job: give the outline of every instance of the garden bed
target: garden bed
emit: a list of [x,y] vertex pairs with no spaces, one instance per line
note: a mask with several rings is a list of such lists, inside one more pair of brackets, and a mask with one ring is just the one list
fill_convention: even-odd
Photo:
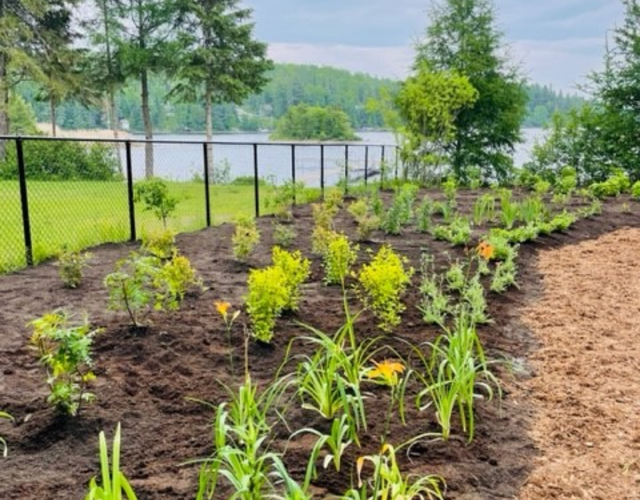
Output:
[[[228,300],[234,306],[242,305],[249,268],[269,265],[271,256],[273,217],[259,219],[262,242],[246,266],[233,261],[231,251],[232,225],[225,225],[178,237],[177,245],[203,277],[207,292],[188,296],[179,312],[151,314],[148,328],[135,330],[128,326],[126,314],[106,312],[107,296],[102,279],[113,270],[114,263],[136,248],[130,245],[105,245],[91,251],[94,256],[79,290],[64,289],[52,263],[0,277],[0,293],[4,300],[0,316],[0,408],[16,417],[16,425],[0,424],[9,446],[9,457],[0,462],[0,487],[5,500],[33,500],[47,498],[83,499],[89,479],[99,473],[97,435],[103,429],[110,435],[118,422],[123,423],[122,466],[141,500],[193,499],[197,489],[198,467],[183,462],[210,455],[212,410],[190,398],[208,401],[216,405],[229,399],[222,383],[234,388],[242,383],[242,373],[230,374],[224,325],[213,305],[214,300]],[[504,390],[503,400],[478,402],[475,440],[469,445],[457,426],[449,442],[423,440],[411,448],[410,455],[400,454],[401,470],[406,473],[442,475],[448,483],[446,498],[460,500],[510,498],[516,496],[532,470],[537,448],[528,434],[536,411],[535,400],[522,388],[530,376],[525,360],[537,349],[536,340],[520,318],[522,310],[538,297],[543,287],[537,268],[537,251],[589,240],[623,227],[640,226],[639,205],[624,199],[605,203],[602,216],[578,221],[569,231],[541,237],[520,247],[518,289],[488,296],[489,313],[494,323],[478,328],[489,357],[508,361],[496,368]],[[42,369],[28,346],[29,332],[26,322],[61,306],[89,316],[93,324],[104,328],[95,345],[97,402],[85,408],[77,419],[60,419],[46,403],[46,388]],[[331,333],[343,324],[342,297],[339,287],[325,287],[320,259],[311,256],[312,215],[309,206],[295,208],[294,227],[299,235],[294,246],[312,260],[312,278],[304,285],[299,312],[279,318],[273,345],[250,344],[249,361],[252,379],[267,386],[283,361],[290,340],[306,332],[299,321]],[[387,389],[370,384],[366,405],[369,431],[361,437],[362,449],[348,448],[342,473],[321,469],[314,486],[319,498],[341,495],[353,485],[356,457],[378,451],[389,399]],[[422,250],[430,251],[441,268],[448,263],[445,251],[455,258],[466,253],[408,227],[398,237],[376,232],[370,243],[360,243],[360,263],[365,262],[367,249],[376,250],[386,241],[419,268]],[[407,308],[401,325],[388,339],[390,345],[407,355],[405,340],[415,344],[434,340],[439,329],[425,324],[417,308],[420,293],[413,286],[405,298]],[[274,448],[284,452],[284,461],[294,477],[302,477],[313,442],[302,435],[288,442],[289,431],[278,425]],[[396,445],[438,428],[433,412],[418,412],[410,405],[406,426],[393,419],[388,440]],[[287,417],[293,430],[305,427],[326,428],[317,414],[292,407]],[[360,339],[380,335],[373,317],[367,312],[358,319],[355,330]],[[234,354],[237,367],[242,365],[243,340],[240,323],[247,320],[243,313],[234,330]],[[342,209],[336,219],[337,229],[354,236],[355,226],[352,216]],[[458,196],[459,211],[469,213],[478,193],[461,191]],[[310,349],[297,343],[296,353]],[[227,498],[222,488],[216,498]],[[628,202],[631,210],[620,210]]]

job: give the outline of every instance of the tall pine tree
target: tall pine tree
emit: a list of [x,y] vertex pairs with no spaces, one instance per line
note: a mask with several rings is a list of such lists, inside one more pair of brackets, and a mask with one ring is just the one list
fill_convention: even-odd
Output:
[[425,38],[418,48],[417,64],[426,63],[434,71],[453,71],[468,78],[469,82],[478,92],[478,98],[474,104],[460,110],[454,121],[454,137],[444,148],[455,175],[464,180],[469,167],[480,167],[486,179],[508,177],[513,165],[512,154],[517,143],[521,141],[521,125],[525,117],[527,96],[524,87],[524,82],[515,66],[510,63],[504,55],[502,35],[495,26],[494,8],[490,0],[444,0],[434,6]]

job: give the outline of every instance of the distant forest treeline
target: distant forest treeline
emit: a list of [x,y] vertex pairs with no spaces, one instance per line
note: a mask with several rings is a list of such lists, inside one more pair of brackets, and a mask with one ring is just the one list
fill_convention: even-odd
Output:
[[[259,95],[250,96],[240,107],[230,104],[214,105],[214,130],[221,131],[256,131],[262,129],[272,130],[278,118],[285,114],[289,107],[301,103],[317,106],[335,106],[343,110],[350,118],[354,129],[384,128],[382,114],[367,112],[367,100],[378,98],[381,88],[397,88],[399,82],[335,68],[306,65],[278,64],[269,74],[270,81]],[[151,79],[150,94],[151,116],[155,131],[166,132],[204,131],[205,127],[205,114],[203,105],[171,102],[166,98],[171,86],[164,78],[156,77]],[[567,111],[584,102],[581,97],[556,92],[550,87],[534,84],[526,86],[529,95],[528,112],[524,127],[542,127],[556,111]],[[107,128],[105,111],[98,106],[87,108],[71,99],[60,104],[57,109],[57,124],[65,129],[84,129]],[[118,96],[118,112],[121,120],[127,120],[132,131],[140,131],[144,129],[140,112],[140,100],[139,83],[132,81]],[[29,84],[22,84],[17,91],[33,108],[39,121],[48,122],[50,114],[49,103],[36,100],[37,88]]]

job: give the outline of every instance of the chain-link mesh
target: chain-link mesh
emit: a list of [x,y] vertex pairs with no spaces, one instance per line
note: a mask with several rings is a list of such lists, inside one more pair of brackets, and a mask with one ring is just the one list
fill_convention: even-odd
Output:
[[17,172],[16,149],[16,141],[0,140],[0,273],[23,267],[26,263],[20,192]]
[[175,211],[164,220],[138,200],[134,203],[135,233],[138,238],[167,226],[177,232],[191,231],[232,220],[241,214],[254,215],[256,210],[255,173],[257,167],[260,214],[275,212],[286,197],[305,203],[319,196],[321,186],[330,189],[337,185],[342,190],[378,180],[385,165],[385,180],[395,177],[396,148],[356,144],[282,144],[218,142],[209,145],[201,142],[159,141],[150,144],[135,138],[130,141],[90,141],[24,138],[0,140],[0,273],[25,266],[27,262],[18,162],[18,143],[22,144],[33,259],[36,263],[56,255],[63,249],[80,249],[106,242],[127,241],[132,235],[129,199],[129,169],[132,173],[133,189],[149,175],[162,179],[178,202]]
[[60,141],[24,139],[24,161],[28,194],[31,235],[33,246],[33,258],[36,263],[55,255],[64,249],[77,250],[106,242],[125,241],[129,236],[127,210],[127,194],[126,183],[121,170],[118,145],[114,143],[97,143],[74,141]]

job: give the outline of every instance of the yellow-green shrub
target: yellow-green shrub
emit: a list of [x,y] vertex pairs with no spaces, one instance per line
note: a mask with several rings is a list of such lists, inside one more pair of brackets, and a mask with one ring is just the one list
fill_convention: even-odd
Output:
[[289,292],[286,285],[287,279],[283,270],[275,265],[266,268],[257,270],[251,270],[248,279],[248,293],[246,300],[247,312],[250,318],[252,327],[252,335],[261,342],[269,343],[272,339],[276,321],[289,302]]
[[328,242],[326,252],[323,257],[323,263],[325,270],[325,283],[330,285],[333,284],[344,284],[346,277],[357,258],[357,253],[360,248],[356,245],[352,245],[347,236],[343,234],[333,233]]
[[242,217],[237,220],[234,234],[232,237],[232,243],[234,258],[240,262],[245,262],[254,250],[260,240],[260,234],[254,218],[249,217]]
[[406,308],[401,301],[401,296],[409,285],[411,277],[414,271],[411,267],[407,267],[407,259],[396,254],[390,246],[383,246],[369,264],[364,265],[358,275],[359,291],[365,306],[369,308],[380,322],[378,326],[384,331],[389,332],[401,322],[400,315]]
[[175,233],[169,229],[165,229],[161,231],[148,232],[142,236],[142,247],[145,252],[164,260],[172,257],[176,248],[175,247]]
[[285,283],[288,293],[287,303],[284,310],[290,310],[294,311],[298,309],[298,304],[300,296],[299,286],[309,277],[310,271],[310,261],[302,256],[299,251],[291,252],[284,250],[277,246],[274,246],[272,253],[273,266],[281,269],[285,276]]

